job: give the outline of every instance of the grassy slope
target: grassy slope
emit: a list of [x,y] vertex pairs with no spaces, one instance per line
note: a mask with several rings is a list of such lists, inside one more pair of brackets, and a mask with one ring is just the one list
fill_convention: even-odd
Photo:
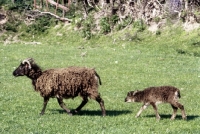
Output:
[[[133,35],[132,30],[119,32],[119,33],[96,38],[88,41],[81,38],[78,33],[73,33],[65,27],[58,27],[57,29],[53,29],[47,37],[33,39],[36,41],[42,41],[41,45],[16,44],[6,45],[1,44],[0,47],[1,62],[0,67],[2,71],[0,71],[0,133],[77,133],[116,133],[114,134],[123,133],[198,133],[200,128],[199,123],[200,120],[199,115],[200,108],[199,103],[200,58],[198,56],[200,39],[198,30],[190,33],[184,33],[179,29],[167,30],[159,36],[153,35],[147,32],[138,33],[139,40],[128,41],[130,39],[123,34],[129,32]],[[22,59],[28,57],[33,57],[40,66],[44,69],[69,66],[74,65],[80,66],[95,67],[101,77],[103,84],[100,88],[100,92],[105,102],[107,113],[107,117],[101,117],[100,107],[95,101],[91,100],[83,109],[80,114],[72,117],[68,116],[58,105],[56,99],[51,99],[48,105],[44,116],[39,116],[43,100],[38,93],[34,92],[30,80],[25,77],[13,78],[12,72]],[[172,111],[170,105],[159,105],[159,112],[161,116],[161,121],[156,121],[153,109],[150,107],[143,112],[140,118],[134,117],[142,104],[132,104],[124,103],[124,99],[128,91],[138,89],[143,89],[147,86],[172,85],[180,88],[182,97],[180,101],[185,107],[188,117],[188,121],[181,120],[180,111],[178,113],[177,119],[171,122],[170,118]],[[78,97],[73,100],[64,100],[70,109],[75,109],[82,100]],[[87,52],[86,56],[80,57],[83,52]],[[63,36],[56,36],[59,32]],[[84,50],[79,48],[84,46]],[[65,33],[61,32],[65,29]]]

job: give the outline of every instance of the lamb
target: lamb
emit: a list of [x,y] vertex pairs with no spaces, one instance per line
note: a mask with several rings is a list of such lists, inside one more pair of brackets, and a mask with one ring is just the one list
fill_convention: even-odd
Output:
[[[72,115],[80,111],[83,106],[88,102],[88,97],[93,99],[97,101],[100,105],[103,117],[104,115],[105,117],[106,113],[104,105],[104,102],[100,95],[98,91],[98,81],[101,86],[101,81],[100,77],[94,69],[83,67],[74,67],[74,66],[66,68],[56,69],[51,69],[44,71],[41,70],[41,69],[35,62],[32,58],[28,58],[28,59],[23,60],[19,66],[13,73],[14,77],[21,76],[26,76],[32,80],[32,84],[34,87],[35,91],[40,92],[40,95],[44,98],[44,102],[43,107],[40,114],[43,115],[45,112],[46,107],[48,102],[50,98],[57,98],[57,100],[61,108],[62,108],[70,115]],[[65,105],[63,101],[63,99],[74,98],[78,96],[81,96],[83,100],[82,102],[74,111],[70,111]]]
[[147,88],[142,91],[132,91],[128,92],[126,99],[125,97],[125,102],[143,102],[143,105],[137,114],[136,117],[139,117],[142,111],[148,107],[150,105],[152,105],[154,110],[155,110],[156,117],[159,121],[160,117],[158,113],[156,105],[163,102],[164,103],[170,103],[173,109],[173,113],[171,117],[171,120],[174,120],[176,116],[176,111],[177,113],[178,108],[180,108],[182,113],[182,118],[186,120],[187,119],[186,116],[184,108],[184,106],[178,102],[178,100],[181,96],[180,95],[180,91],[178,88],[171,86],[162,86],[158,87],[151,87]]

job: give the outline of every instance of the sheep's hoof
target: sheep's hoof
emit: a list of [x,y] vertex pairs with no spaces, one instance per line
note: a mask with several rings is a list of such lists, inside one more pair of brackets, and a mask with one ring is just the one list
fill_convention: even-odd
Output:
[[79,112],[76,110],[72,110],[71,113],[73,114],[77,114]]
[[40,114],[41,116],[44,115],[44,112],[41,112]]

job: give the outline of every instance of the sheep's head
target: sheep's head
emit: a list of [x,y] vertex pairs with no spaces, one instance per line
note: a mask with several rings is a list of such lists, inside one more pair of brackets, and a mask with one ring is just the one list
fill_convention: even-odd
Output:
[[28,58],[28,59],[23,60],[19,66],[17,69],[16,67],[16,69],[13,73],[13,75],[17,77],[18,76],[23,76],[28,74],[32,68],[32,63],[33,65],[34,61],[32,58]]
[[135,94],[139,91],[138,90],[136,91],[131,91],[127,93],[127,97],[125,98],[125,102],[135,102],[135,96],[134,98]]

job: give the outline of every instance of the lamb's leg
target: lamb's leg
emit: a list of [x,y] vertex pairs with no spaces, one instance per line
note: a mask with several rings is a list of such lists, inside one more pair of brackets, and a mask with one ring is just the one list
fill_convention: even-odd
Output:
[[178,108],[178,107],[175,106],[171,104],[171,105],[173,109],[173,113],[171,117],[171,120],[174,120],[175,119]]
[[135,118],[139,117],[143,110],[147,108],[149,106],[148,102],[147,104],[143,104],[143,105],[140,109],[135,117],[137,117]]
[[61,108],[63,108],[69,115],[73,115],[72,114],[68,108],[66,108],[65,103],[64,103],[62,98],[57,98],[57,100]]
[[42,110],[40,114],[41,115],[43,115],[45,111],[47,104],[49,100],[49,98],[48,97],[44,97],[43,109]]
[[84,97],[82,102],[81,103],[76,109],[74,112],[77,113],[81,110],[84,105],[88,102],[88,98],[86,97]]
[[100,94],[96,99],[96,100],[100,105],[102,112],[102,116],[106,116],[106,113],[103,99],[100,97]]
[[181,104],[177,102],[174,104],[172,105],[174,105],[181,109],[182,117],[184,120],[187,120],[186,114],[184,108],[185,107]]
[[159,120],[160,120],[160,117],[158,113],[156,104],[155,103],[151,103],[151,105],[152,105],[156,115],[156,119]]

